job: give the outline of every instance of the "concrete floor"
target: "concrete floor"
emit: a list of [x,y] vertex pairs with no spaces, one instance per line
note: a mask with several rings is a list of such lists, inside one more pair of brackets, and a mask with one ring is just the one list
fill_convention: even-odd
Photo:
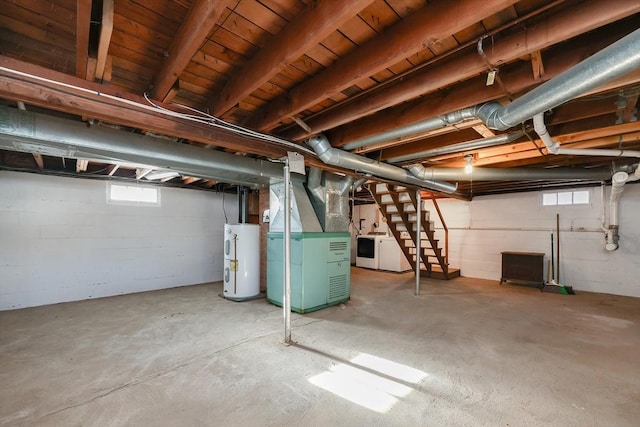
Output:
[[0,425],[87,426],[310,426],[556,426],[636,426],[640,417],[640,299],[585,293],[569,296],[541,293],[536,289],[463,278],[447,282],[423,279],[421,296],[413,296],[413,275],[374,272],[353,268],[351,302],[307,315],[292,315],[294,346],[283,346],[282,310],[261,300],[236,304],[217,297],[222,285],[218,283],[0,313]]

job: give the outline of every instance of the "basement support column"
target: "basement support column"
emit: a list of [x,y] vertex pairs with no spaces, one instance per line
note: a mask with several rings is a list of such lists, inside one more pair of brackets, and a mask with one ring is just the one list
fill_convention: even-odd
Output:
[[290,170],[288,158],[285,158],[284,173],[284,200],[285,204],[284,211],[285,215],[284,220],[284,285],[283,306],[284,326],[285,333],[283,342],[287,345],[291,343],[291,322],[290,318],[291,308],[291,303],[290,299],[291,295],[290,289],[291,285],[291,197]]
[[420,291],[421,255],[421,218],[422,214],[421,205],[421,190],[417,188],[416,193],[416,238],[415,242],[416,254],[415,279],[415,296],[419,295]]

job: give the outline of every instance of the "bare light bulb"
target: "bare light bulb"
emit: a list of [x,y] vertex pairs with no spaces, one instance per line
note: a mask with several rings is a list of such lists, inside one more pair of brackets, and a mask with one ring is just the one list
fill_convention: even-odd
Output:
[[464,169],[466,174],[471,174],[473,170],[472,159],[474,158],[470,155],[466,156],[465,157],[466,163]]

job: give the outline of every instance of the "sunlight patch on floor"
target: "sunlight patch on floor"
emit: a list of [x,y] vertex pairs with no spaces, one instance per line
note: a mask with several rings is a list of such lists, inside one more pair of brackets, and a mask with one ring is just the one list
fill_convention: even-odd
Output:
[[402,383],[416,384],[427,377],[427,373],[402,364],[361,352],[349,362],[355,365],[362,366],[363,369],[344,363],[340,363],[333,366],[327,371],[309,378],[309,382],[344,399],[379,413],[387,413],[400,399],[410,394],[413,388]]

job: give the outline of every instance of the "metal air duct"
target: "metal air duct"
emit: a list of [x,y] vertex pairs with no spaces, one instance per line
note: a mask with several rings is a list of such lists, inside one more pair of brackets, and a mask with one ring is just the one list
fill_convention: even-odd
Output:
[[0,148],[10,150],[73,158],[85,158],[120,163],[124,162],[151,166],[161,169],[169,169],[191,176],[212,179],[251,186],[268,185],[271,178],[282,178],[282,166],[269,162],[167,141],[160,139],[98,126],[88,126],[84,123],[54,117],[47,115],[0,106]]
[[640,67],[640,28],[545,83],[505,106],[495,103],[489,103],[482,106],[478,111],[478,116],[492,129],[505,130],[521,123],[545,111],[553,108],[619,77],[631,72]]
[[410,166],[409,171],[419,179],[454,180],[495,181],[542,180],[592,180],[599,181],[607,179],[612,175],[610,169],[574,169],[566,168],[562,169],[556,168],[551,169],[531,168],[473,168],[472,174],[466,174],[464,168],[428,168],[418,164]]
[[[549,81],[534,89],[506,106],[494,101],[466,108],[380,133],[349,142],[344,146],[344,150],[351,150],[373,144],[437,129],[469,119],[480,119],[490,128],[496,130],[505,130],[524,122],[537,114],[562,104],[640,67],[640,30],[636,30]],[[403,160],[392,159],[397,162]]]
[[348,231],[349,223],[349,205],[348,192],[355,179],[352,176],[342,177],[337,176],[328,172],[325,173],[319,169],[315,168],[311,168],[309,172],[307,184],[307,189],[311,196],[311,202],[322,227],[325,232],[343,232]]
[[513,133],[500,135],[493,137],[479,139],[466,142],[449,145],[402,156],[399,156],[387,159],[388,163],[399,163],[422,158],[433,157],[441,155],[467,151],[496,146],[512,142],[524,135],[524,132],[515,132]]
[[419,179],[409,173],[407,170],[371,159],[331,147],[330,143],[324,135],[318,135],[307,140],[307,144],[311,146],[322,161],[328,164],[370,174],[382,178],[411,185],[430,190],[448,193],[453,193],[457,188],[457,184],[453,184]]

